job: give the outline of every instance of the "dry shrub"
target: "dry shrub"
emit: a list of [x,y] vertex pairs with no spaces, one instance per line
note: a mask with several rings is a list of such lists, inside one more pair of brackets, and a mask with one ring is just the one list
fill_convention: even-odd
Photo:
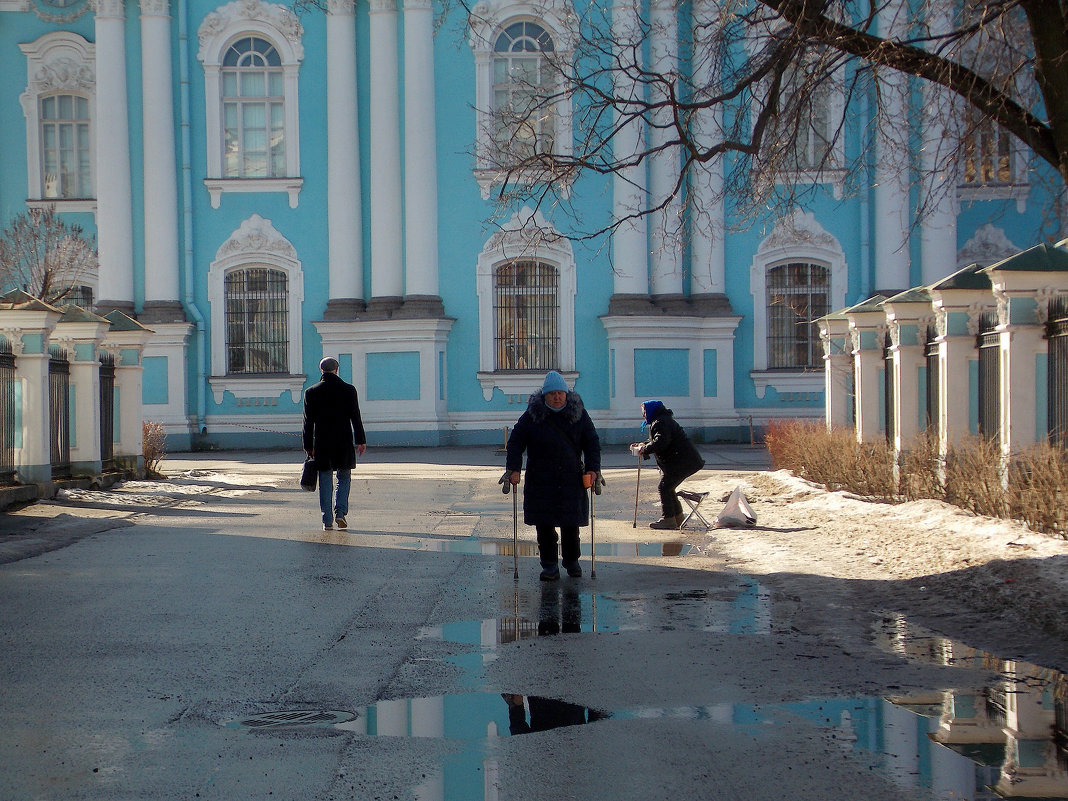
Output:
[[166,455],[165,435],[162,423],[143,421],[142,432],[142,453],[145,467],[146,475],[153,478],[162,478],[159,468]]
[[938,438],[925,431],[915,438],[899,456],[899,476],[898,485],[902,497],[908,501],[924,499],[944,499],[945,491],[942,478],[943,474]]
[[1002,482],[1000,445],[980,436],[972,436],[963,439],[948,451],[945,466],[945,491],[944,500],[980,515],[1003,518],[1008,516],[1005,493]]
[[1046,444],[1039,444],[1033,446],[1014,459],[1009,469],[1007,506],[1009,515],[1026,523],[1031,529],[1068,538],[1068,455],[1063,449]]

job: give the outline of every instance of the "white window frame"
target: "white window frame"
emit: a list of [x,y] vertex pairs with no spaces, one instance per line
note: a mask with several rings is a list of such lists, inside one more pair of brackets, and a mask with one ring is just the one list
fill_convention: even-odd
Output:
[[[474,173],[484,199],[488,199],[493,188],[505,179],[505,171],[495,164],[493,157],[495,146],[492,138],[493,82],[492,68],[497,37],[512,24],[518,22],[534,22],[543,28],[553,41],[554,51],[550,57],[562,65],[570,65],[574,57],[575,44],[578,40],[578,19],[568,0],[548,0],[544,3],[516,2],[512,0],[481,0],[469,15],[469,43],[474,55],[476,71],[476,137],[475,141],[476,163]],[[558,76],[560,83],[556,86],[554,154],[565,157],[570,156],[573,149],[572,103],[563,83],[563,76]],[[518,183],[533,183],[543,176],[513,172],[508,178]],[[571,178],[563,177],[562,187],[566,192]]]
[[[55,205],[58,212],[96,212],[95,137],[95,101],[96,97],[95,70],[95,45],[77,34],[66,31],[56,31],[41,36],[33,42],[19,45],[27,61],[28,84],[20,99],[26,120],[27,176],[28,207],[44,207]],[[90,198],[67,199],[60,197],[45,198],[44,193],[40,106],[42,97],[52,94],[65,94],[79,96],[88,100],[89,112],[90,188],[92,194]]]
[[[236,398],[253,398],[276,397],[288,390],[294,403],[299,403],[306,376],[292,372],[303,360],[302,331],[303,276],[302,265],[291,242],[276,230],[270,221],[254,213],[220,246],[208,272],[208,295],[210,307],[211,342],[211,376],[209,380],[216,403],[221,403],[225,392],[229,392]],[[291,374],[247,375],[226,373],[226,338],[224,281],[228,272],[249,267],[265,267],[283,272],[287,277],[288,305],[287,333],[288,337],[287,363]]]
[[[848,171],[845,167],[845,126],[838,127],[845,115],[845,85],[843,67],[838,67],[831,74],[824,85],[827,92],[827,120],[832,133],[837,131],[837,135],[832,143],[825,166],[819,169],[779,170],[776,179],[798,183],[826,184],[831,186],[835,200],[842,198]],[[767,95],[769,83],[766,79],[757,85],[752,102],[752,112],[750,116],[750,131],[755,129],[757,117],[764,107],[762,99]],[[755,55],[755,50],[760,43],[758,39],[752,38],[746,42],[751,55]]]
[[516,260],[538,261],[552,265],[558,272],[557,302],[558,348],[558,368],[572,386],[578,374],[575,370],[575,300],[577,288],[577,270],[571,243],[546,221],[541,213],[524,206],[486,243],[478,257],[476,279],[479,319],[479,371],[477,375],[487,401],[491,399],[495,387],[508,395],[524,395],[540,387],[545,374],[528,371],[495,371],[496,321],[494,317],[495,277],[497,267],[503,263]]
[[992,182],[988,183],[980,181],[966,182],[965,177],[966,170],[964,140],[977,135],[977,130],[969,112],[961,116],[960,124],[965,129],[961,131],[960,160],[958,168],[958,199],[964,202],[984,200],[1015,200],[1020,214],[1026,210],[1026,200],[1030,192],[1030,185],[1028,181],[1028,162],[1030,158],[1030,150],[1015,136],[1001,128],[992,120],[985,120],[1000,137],[1005,136],[1009,137],[1010,153],[1010,180],[1006,182]]
[[[203,64],[205,80],[207,176],[204,181],[214,209],[220,206],[222,193],[231,192],[284,192],[288,194],[290,208],[296,208],[303,180],[300,176],[300,162],[298,86],[299,70],[304,53],[302,41],[303,28],[297,17],[286,6],[254,0],[235,0],[206,16],[198,31],[200,46],[198,58]],[[283,75],[286,160],[285,175],[271,178],[225,178],[223,168],[222,89],[221,83],[222,61],[230,47],[236,40],[250,36],[262,38],[273,44],[281,58]]]
[[824,372],[822,366],[805,371],[789,370],[769,370],[768,362],[767,274],[770,269],[790,262],[805,262],[827,268],[829,272],[828,306],[831,311],[844,308],[848,277],[848,267],[844,252],[838,240],[821,226],[812,213],[795,210],[791,215],[778,221],[774,229],[759,245],[750,267],[750,292],[753,298],[753,370],[749,373],[755,384],[757,397],[764,399],[768,386],[776,389],[779,393],[822,392],[824,388]]

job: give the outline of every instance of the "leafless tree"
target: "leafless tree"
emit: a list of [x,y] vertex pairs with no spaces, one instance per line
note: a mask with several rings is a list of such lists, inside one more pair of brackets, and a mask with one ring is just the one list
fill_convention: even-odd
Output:
[[85,280],[97,270],[97,254],[94,237],[87,236],[79,225],[65,222],[57,213],[54,206],[42,208],[32,208],[16,216],[0,236],[0,288],[7,289],[18,288],[48,303],[57,304],[69,299],[81,282]]
[[[656,58],[657,37],[676,37],[675,29],[661,30],[656,13],[638,14],[632,0],[617,0],[609,7],[590,7],[580,21],[581,43],[573,53],[544,54],[556,80],[541,78],[516,102],[499,104],[482,116],[494,130],[482,138],[496,142],[497,194],[502,200],[573,206],[572,185],[580,172],[629,178],[634,168],[667,155],[676,169],[670,188],[649,188],[625,214],[602,223],[576,219],[580,237],[598,236],[629,219],[688,203],[691,217],[703,211],[692,195],[697,187],[715,186],[720,198],[730,194],[737,216],[788,208],[829,178],[845,193],[871,185],[873,163],[894,159],[894,168],[922,184],[927,193],[955,191],[959,181],[1004,182],[1010,134],[1046,165],[1058,195],[1068,177],[1068,4],[1038,0],[964,0],[964,4],[927,0],[918,8],[896,0],[692,0],[678,16],[681,59]],[[566,148],[551,137],[535,138],[547,119],[567,108],[574,116],[574,135]],[[651,9],[670,4],[672,17],[683,5],[677,0],[652,0]],[[928,180],[934,174],[953,176],[939,183]],[[898,142],[901,153],[894,154],[886,143]]]

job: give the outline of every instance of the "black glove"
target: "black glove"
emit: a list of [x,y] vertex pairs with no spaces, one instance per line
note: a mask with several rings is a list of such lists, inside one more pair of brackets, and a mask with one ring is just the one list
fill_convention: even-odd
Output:
[[508,495],[511,491],[512,485],[510,481],[510,475],[512,471],[506,470],[497,483],[502,484],[502,493]]
[[600,495],[602,491],[602,487],[606,485],[605,479],[603,477],[601,473],[597,473],[595,479],[593,483],[593,490],[596,495]]

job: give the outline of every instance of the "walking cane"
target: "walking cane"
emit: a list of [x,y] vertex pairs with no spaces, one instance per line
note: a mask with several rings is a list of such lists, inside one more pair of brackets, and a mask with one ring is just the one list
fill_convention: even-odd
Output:
[[638,470],[637,475],[635,496],[634,517],[632,528],[636,528],[637,515],[638,511],[639,490],[640,484],[640,478],[642,457],[639,452],[638,457]]
[[517,520],[518,516],[517,499],[517,487],[511,484],[509,471],[506,470],[500,479],[498,483],[502,485],[502,491],[505,495],[511,492],[513,499],[513,544],[514,578],[515,583],[519,581],[518,566],[518,547]]
[[590,513],[591,545],[591,579],[596,579],[595,535],[595,506],[594,501],[595,493],[595,487],[591,487],[590,492],[590,502],[591,500]]

